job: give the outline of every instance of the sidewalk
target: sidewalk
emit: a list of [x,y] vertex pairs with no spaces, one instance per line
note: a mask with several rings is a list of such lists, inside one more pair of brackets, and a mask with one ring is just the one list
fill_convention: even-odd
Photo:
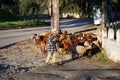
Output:
[[[66,30],[70,33],[74,33],[83,32],[92,32],[97,33],[95,32],[98,26],[96,26],[93,24],[88,24],[90,25],[79,26],[81,27],[77,27],[73,28],[75,27],[71,28],[69,28]],[[67,29],[62,29],[65,30]]]

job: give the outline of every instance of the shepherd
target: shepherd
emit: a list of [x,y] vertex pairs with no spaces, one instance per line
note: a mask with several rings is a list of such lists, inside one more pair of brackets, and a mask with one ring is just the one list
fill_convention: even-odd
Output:
[[56,60],[57,52],[57,44],[56,46],[57,41],[56,36],[58,33],[57,29],[53,29],[47,40],[46,45],[47,57],[45,61],[46,64],[49,64],[51,57],[52,59],[52,64],[56,64]]

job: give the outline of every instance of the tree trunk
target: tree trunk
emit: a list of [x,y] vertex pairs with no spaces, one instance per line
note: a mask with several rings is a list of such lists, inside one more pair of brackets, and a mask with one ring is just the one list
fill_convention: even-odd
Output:
[[102,19],[101,23],[104,24],[105,24],[105,18],[106,14],[105,7],[105,2],[106,4],[105,0],[102,0],[102,10],[103,8],[102,13]]
[[49,2],[48,7],[48,15],[51,16],[51,0],[47,0],[49,1],[48,4]]
[[57,29],[59,32],[59,0],[51,0],[51,31],[53,29]]
[[38,18],[39,14],[40,9],[39,11],[41,5],[41,1],[39,0],[37,0],[37,4],[39,5],[37,8],[35,18],[39,19]]

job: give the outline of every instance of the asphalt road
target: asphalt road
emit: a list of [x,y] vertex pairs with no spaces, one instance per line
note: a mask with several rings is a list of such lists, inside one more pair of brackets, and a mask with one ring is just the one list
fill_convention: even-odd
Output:
[[[4,48],[10,45],[15,43],[29,38],[35,33],[37,33],[50,30],[50,26],[45,26],[47,27],[41,27],[31,28],[21,29],[7,30],[0,30],[0,48]],[[60,28],[63,29],[70,30],[71,28],[71,30],[76,28],[83,27],[86,25],[92,24],[92,20],[88,20],[86,19],[82,20],[78,19],[61,19],[60,22]],[[50,20],[45,20],[48,22],[50,22]]]

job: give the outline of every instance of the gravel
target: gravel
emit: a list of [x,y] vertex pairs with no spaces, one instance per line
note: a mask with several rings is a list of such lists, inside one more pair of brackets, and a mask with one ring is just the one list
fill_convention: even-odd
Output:
[[36,47],[36,46],[31,39],[27,39],[29,40],[22,41],[17,43],[16,44],[4,49],[1,49],[0,52],[0,63],[5,64],[7,64],[15,66],[19,66],[19,65],[23,67],[26,67],[39,66],[41,65],[41,59],[44,59],[46,55],[39,50],[41,49]]

